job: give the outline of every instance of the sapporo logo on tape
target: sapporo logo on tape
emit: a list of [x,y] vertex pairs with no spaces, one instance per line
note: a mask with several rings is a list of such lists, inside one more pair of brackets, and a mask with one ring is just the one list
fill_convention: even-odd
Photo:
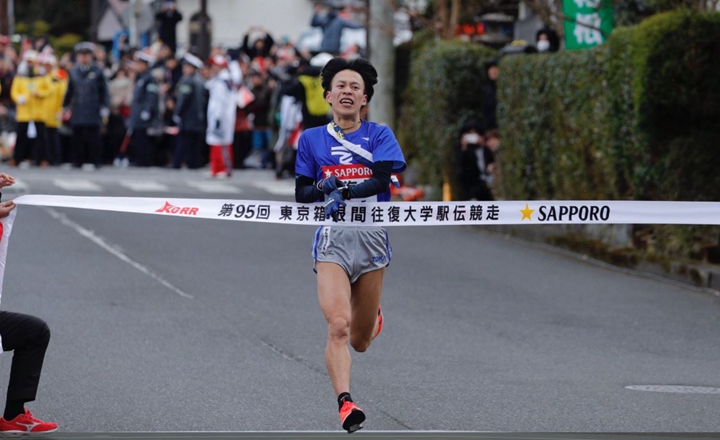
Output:
[[541,205],[536,209],[531,209],[526,202],[525,208],[520,210],[522,215],[521,221],[527,220],[532,221],[535,213],[535,220],[539,222],[548,222],[552,221],[561,222],[566,221],[571,222],[578,221],[582,222],[589,221],[593,222],[608,221],[610,217],[611,210],[609,206],[605,205],[601,206],[593,205],[569,205],[551,206]]

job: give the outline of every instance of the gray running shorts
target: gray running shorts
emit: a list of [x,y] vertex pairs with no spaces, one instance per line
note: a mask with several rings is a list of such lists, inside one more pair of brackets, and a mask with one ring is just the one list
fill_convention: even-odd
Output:
[[346,272],[353,284],[362,274],[388,266],[392,256],[392,252],[389,242],[387,231],[381,227],[322,226],[315,233],[312,249],[312,254],[315,261],[330,262],[340,265]]

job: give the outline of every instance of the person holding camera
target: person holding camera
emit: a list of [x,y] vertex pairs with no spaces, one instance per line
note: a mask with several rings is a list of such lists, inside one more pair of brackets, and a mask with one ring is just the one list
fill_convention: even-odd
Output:
[[494,200],[490,186],[492,182],[492,175],[495,165],[495,160],[493,152],[485,143],[480,124],[476,121],[472,120],[464,124],[461,130],[459,166],[458,172],[459,194],[460,200],[467,200],[490,201]]

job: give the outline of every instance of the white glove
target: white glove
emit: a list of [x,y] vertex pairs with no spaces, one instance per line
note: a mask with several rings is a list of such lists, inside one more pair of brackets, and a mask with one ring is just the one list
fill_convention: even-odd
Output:
[[102,107],[100,110],[100,114],[101,118],[108,118],[110,115],[110,110],[107,108],[106,107]]
[[150,118],[150,112],[146,111],[142,111],[140,115],[141,120],[146,121],[148,121]]
[[21,105],[26,103],[27,101],[27,97],[24,95],[19,95],[17,99],[17,104],[19,104]]

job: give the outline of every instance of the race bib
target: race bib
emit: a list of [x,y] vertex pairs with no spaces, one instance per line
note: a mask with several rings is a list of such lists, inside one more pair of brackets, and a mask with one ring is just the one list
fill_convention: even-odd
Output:
[[[372,177],[373,173],[369,167],[359,164],[350,164],[346,165],[339,165],[323,166],[322,168],[324,179],[334,175],[346,185],[356,185]],[[364,202],[366,201],[377,202],[377,195],[363,199],[356,199]]]

